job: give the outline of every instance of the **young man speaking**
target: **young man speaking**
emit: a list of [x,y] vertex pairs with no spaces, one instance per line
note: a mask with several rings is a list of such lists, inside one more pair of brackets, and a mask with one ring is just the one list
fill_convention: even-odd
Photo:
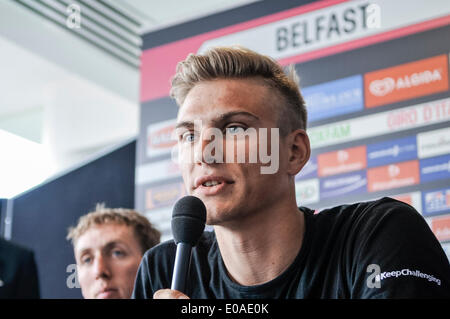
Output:
[[[392,298],[450,297],[450,266],[443,250],[420,214],[408,205],[386,197],[376,201],[334,207],[315,215],[306,207],[297,207],[295,192],[295,176],[303,167],[310,157],[310,145],[306,130],[306,109],[293,68],[287,76],[280,65],[270,58],[243,48],[214,48],[202,55],[189,55],[185,61],[179,63],[172,85],[171,95],[180,107],[177,120],[178,149],[183,179],[189,194],[201,198],[207,209],[207,224],[214,226],[214,232],[205,232],[193,252],[187,292],[183,293],[170,289],[176,246],[171,240],[146,252],[138,271],[133,294],[135,298]],[[267,163],[258,156],[256,161],[250,161],[253,153],[269,150],[279,152],[271,158],[278,163]],[[249,129],[260,137],[263,132],[266,139],[252,138]],[[244,160],[238,158],[239,150],[244,150]],[[275,168],[264,174],[264,168],[270,165]],[[272,138],[278,132],[278,138]]]

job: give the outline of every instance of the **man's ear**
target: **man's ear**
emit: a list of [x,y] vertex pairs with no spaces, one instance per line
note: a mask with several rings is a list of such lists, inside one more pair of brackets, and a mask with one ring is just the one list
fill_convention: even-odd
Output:
[[301,129],[297,129],[289,134],[287,138],[288,146],[288,173],[294,176],[298,174],[303,167],[309,160],[311,151],[309,138],[305,130]]

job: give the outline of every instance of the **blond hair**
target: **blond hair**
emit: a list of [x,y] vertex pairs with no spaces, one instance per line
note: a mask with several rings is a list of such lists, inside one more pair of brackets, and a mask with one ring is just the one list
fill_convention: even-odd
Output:
[[109,223],[125,225],[132,227],[133,231],[141,247],[142,253],[143,253],[160,242],[161,233],[150,223],[148,219],[134,210],[122,208],[106,208],[104,203],[96,205],[95,211],[89,213],[80,217],[76,226],[68,228],[68,234],[66,239],[71,241],[74,246],[79,237],[85,233],[89,229],[93,226],[103,225]]
[[231,78],[239,79],[255,77],[263,79],[264,83],[278,92],[284,103],[280,103],[284,106],[280,111],[278,119],[281,132],[284,135],[298,128],[306,129],[307,115],[305,103],[299,89],[299,78],[293,66],[289,67],[287,75],[284,71],[281,65],[273,59],[269,57],[239,46],[231,47],[218,47],[212,48],[203,54],[189,54],[185,60],[178,63],[175,76],[172,79],[172,84],[170,96],[175,99],[178,105],[182,106],[186,97],[191,89],[199,82]]

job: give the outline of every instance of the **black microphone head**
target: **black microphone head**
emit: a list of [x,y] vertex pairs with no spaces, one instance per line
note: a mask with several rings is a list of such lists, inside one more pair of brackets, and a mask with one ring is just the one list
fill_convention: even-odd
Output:
[[206,219],[206,208],[203,202],[199,198],[192,196],[184,196],[176,202],[173,211],[171,223],[173,236],[176,244],[181,242],[190,244],[191,246],[195,246],[204,231]]

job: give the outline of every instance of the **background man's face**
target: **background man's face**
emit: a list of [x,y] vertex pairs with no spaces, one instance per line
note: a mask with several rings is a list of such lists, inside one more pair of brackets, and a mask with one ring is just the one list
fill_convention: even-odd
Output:
[[130,226],[113,223],[92,226],[83,234],[78,239],[75,244],[75,255],[77,263],[77,273],[82,292],[84,298],[91,299],[97,298],[104,299],[108,298],[115,299],[126,299],[131,297],[135,278],[142,256],[141,248],[134,234],[133,230]]
[[[252,163],[225,162],[208,164],[201,155],[203,150],[210,141],[202,140],[200,135],[210,128],[219,128],[223,133],[224,157],[226,157],[226,145],[229,141],[226,136],[234,135],[237,142],[236,147],[244,146],[248,156],[250,152],[258,152],[258,142],[251,144],[248,138],[239,138],[246,128],[268,128],[267,150],[271,150],[270,128],[277,128],[278,116],[277,103],[280,103],[278,96],[273,90],[264,85],[261,79],[221,79],[197,84],[189,93],[179,111],[177,123],[186,123],[177,130],[179,150],[181,154],[189,148],[195,148],[195,161],[187,162],[182,160],[180,165],[185,185],[189,193],[203,200],[208,210],[207,223],[213,225],[219,225],[228,222],[237,221],[244,216],[268,207],[282,197],[290,186],[286,172],[286,159],[283,155],[283,140],[279,141],[279,167],[278,171],[273,174],[261,174],[262,162]],[[194,132],[194,120],[202,120],[202,132]]]

